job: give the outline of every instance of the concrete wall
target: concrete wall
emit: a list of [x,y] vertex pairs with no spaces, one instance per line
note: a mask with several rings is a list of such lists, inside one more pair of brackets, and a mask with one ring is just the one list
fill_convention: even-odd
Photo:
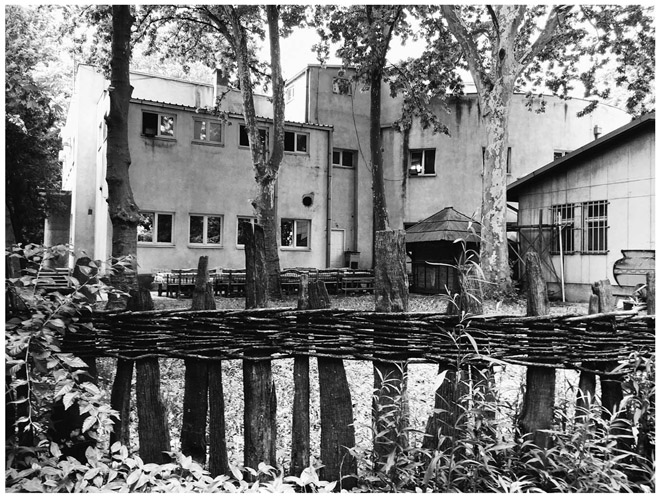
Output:
[[[653,129],[647,127],[643,133],[629,137],[626,141],[596,150],[565,170],[558,172],[531,184],[519,197],[519,224],[525,225],[538,223],[541,209],[544,223],[551,224],[551,205],[575,203],[577,224],[581,222],[580,204],[587,201],[608,201],[608,252],[604,254],[580,254],[580,234],[574,239],[577,252],[564,256],[565,280],[573,298],[585,298],[589,293],[589,284],[597,280],[608,279],[614,284],[613,265],[622,255],[621,251],[627,249],[655,249],[655,171],[654,164],[655,150]],[[560,259],[556,254],[552,259],[553,266],[559,273]],[[546,268],[544,277],[552,282],[558,279]]]

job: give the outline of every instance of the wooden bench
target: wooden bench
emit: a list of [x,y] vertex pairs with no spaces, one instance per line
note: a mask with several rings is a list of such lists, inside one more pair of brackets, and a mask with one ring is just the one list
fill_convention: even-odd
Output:
[[346,269],[341,272],[340,289],[344,294],[362,292],[374,292],[374,274],[372,270],[360,270]]
[[197,269],[176,269],[166,273],[160,274],[164,280],[158,283],[158,294],[160,297],[164,291],[167,297],[174,297],[179,298],[183,294],[188,294],[192,295],[195,285],[195,280],[197,273]]
[[214,292],[217,296],[231,297],[245,294],[246,270],[244,269],[217,269],[212,277]]

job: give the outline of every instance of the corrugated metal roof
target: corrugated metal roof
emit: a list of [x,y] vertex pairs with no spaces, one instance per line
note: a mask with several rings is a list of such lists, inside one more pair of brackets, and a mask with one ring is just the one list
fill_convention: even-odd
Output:
[[458,239],[462,239],[468,242],[479,242],[479,237],[481,230],[481,224],[451,207],[446,208],[410,227],[406,231],[406,243],[428,242],[439,241],[448,241],[453,242]]

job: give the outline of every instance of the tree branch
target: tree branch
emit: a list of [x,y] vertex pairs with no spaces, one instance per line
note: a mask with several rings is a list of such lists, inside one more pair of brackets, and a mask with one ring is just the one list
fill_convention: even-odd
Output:
[[534,58],[550,43],[561,20],[573,7],[572,5],[565,5],[563,6],[554,6],[550,13],[545,26],[539,36],[528,50],[520,57],[518,62],[522,68],[527,67]]

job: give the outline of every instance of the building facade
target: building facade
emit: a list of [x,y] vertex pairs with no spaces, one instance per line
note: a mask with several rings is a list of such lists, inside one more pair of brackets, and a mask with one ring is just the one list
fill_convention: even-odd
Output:
[[[229,90],[218,72],[209,85],[133,72],[130,80],[134,88],[129,113],[130,177],[135,199],[144,216],[138,235],[138,260],[142,274],[164,269],[196,267],[199,255],[209,255],[211,267],[240,268],[246,266],[239,221],[255,219],[251,201],[257,193],[243,124],[241,97],[236,90]],[[372,194],[369,140],[369,94],[351,79],[351,71],[331,66],[310,66],[286,83],[286,150],[276,187],[281,267],[343,267],[350,257],[360,268],[372,267]],[[486,143],[475,94],[454,98],[446,104],[434,103],[434,108],[448,127],[451,135],[435,135],[415,123],[405,137],[391,127],[401,111],[401,101],[384,91],[382,105],[382,134],[386,185],[391,227],[396,228],[411,225],[450,205],[469,215],[480,216],[482,150]],[[106,208],[105,159],[105,120],[108,107],[108,82],[90,66],[78,66],[75,89],[64,131],[63,174],[65,189],[71,191],[71,216],[69,240],[79,252],[104,261],[110,254],[111,228]],[[583,100],[565,101],[545,96],[545,113],[529,112],[523,96],[516,95],[510,120],[510,176],[512,180],[594,139],[595,130],[605,134],[630,120],[626,112],[601,104],[592,114],[579,118],[575,114],[587,104]],[[272,142],[271,104],[266,96],[254,96],[264,139]],[[222,119],[211,110],[219,96],[226,117]]]
[[[564,293],[568,301],[586,301],[591,292],[590,283],[605,279],[616,285],[618,279],[614,271],[615,263],[624,257],[623,251],[654,252],[655,246],[655,114],[649,114],[609,133],[569,154],[541,167],[510,185],[508,189],[508,200],[518,202],[522,253],[532,248],[545,255],[544,276],[552,292],[559,297]],[[632,289],[618,289],[621,294],[631,293]]]

